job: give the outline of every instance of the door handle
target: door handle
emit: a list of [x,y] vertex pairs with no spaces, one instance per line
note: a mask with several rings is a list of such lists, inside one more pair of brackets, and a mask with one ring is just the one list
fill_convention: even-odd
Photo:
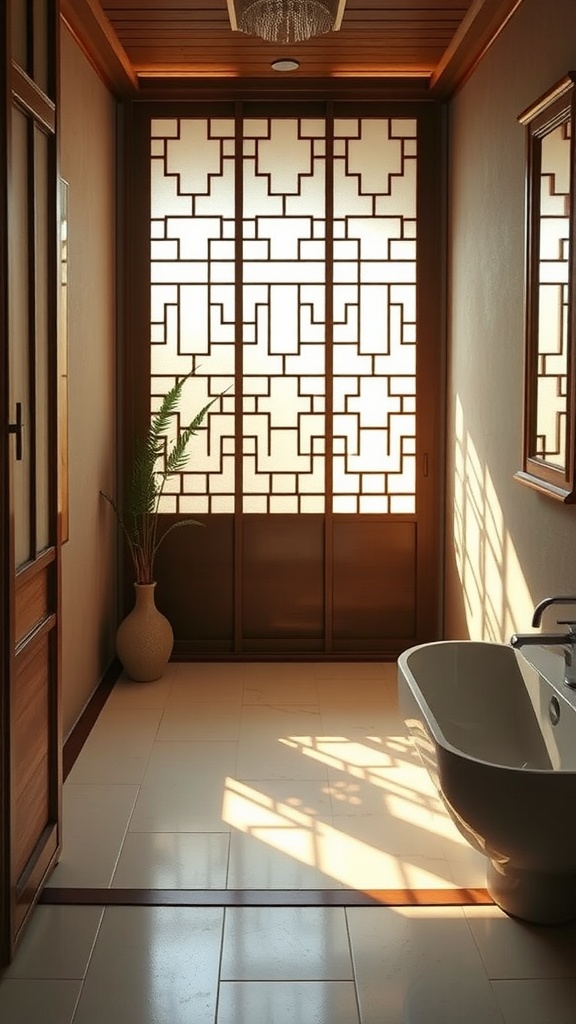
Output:
[[23,457],[23,431],[22,408],[22,402],[16,402],[16,422],[8,424],[8,432],[16,435],[16,460],[21,461]]

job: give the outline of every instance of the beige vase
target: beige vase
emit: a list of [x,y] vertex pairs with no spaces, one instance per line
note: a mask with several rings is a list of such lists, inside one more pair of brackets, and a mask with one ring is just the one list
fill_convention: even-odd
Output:
[[135,584],[135,604],[133,609],[121,623],[117,632],[116,642],[117,654],[128,677],[136,681],[154,681],[162,676],[170,657],[173,646],[173,632],[169,621],[156,607],[154,597],[155,583],[149,584]]

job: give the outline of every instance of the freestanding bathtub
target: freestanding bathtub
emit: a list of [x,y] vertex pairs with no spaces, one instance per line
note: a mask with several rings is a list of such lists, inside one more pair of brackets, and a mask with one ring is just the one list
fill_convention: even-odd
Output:
[[507,645],[472,641],[443,641],[410,648],[398,658],[399,699],[404,718],[422,761],[431,775],[450,814],[463,836],[487,857],[487,888],[494,901],[507,913],[535,923],[558,924],[576,919],[576,692],[563,684],[564,663],[556,648],[530,647],[525,654]]

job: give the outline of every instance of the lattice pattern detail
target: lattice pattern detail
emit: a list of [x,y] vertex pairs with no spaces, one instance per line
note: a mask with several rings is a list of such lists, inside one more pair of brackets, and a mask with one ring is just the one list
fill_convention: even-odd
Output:
[[[162,511],[187,512],[232,512],[235,507],[235,459],[240,459],[243,512],[324,513],[329,485],[334,513],[415,513],[415,460],[416,122],[408,118],[338,118],[334,124],[333,219],[327,223],[327,134],[323,118],[263,118],[244,119],[241,153],[235,151],[235,127],[232,119],[196,118],[153,120],[151,144],[152,180],[151,262],[152,272],[152,393],[153,407],[177,376],[197,366],[190,407],[181,409],[184,423],[199,406],[232,382],[235,366],[236,316],[241,317],[241,394],[224,398],[209,416],[209,429],[194,441],[192,466],[172,483]],[[327,360],[327,300],[333,304],[333,345]],[[235,195],[236,161],[241,161],[242,196]],[[235,402],[241,402],[241,419],[234,418]],[[331,285],[326,262],[333,253]]]
[[324,512],[325,502],[325,276],[325,124],[321,119],[249,119],[244,124],[243,195],[243,446],[243,509],[247,512]]
[[541,139],[541,175],[539,237],[538,327],[536,432],[537,436],[537,456],[563,468],[566,462],[565,439],[565,421],[567,413],[567,373],[569,242],[570,191],[570,126],[566,122]]
[[[235,132],[233,119],[175,119],[153,119],[151,131],[151,392],[153,411],[176,378],[195,368],[195,378],[186,388],[178,418],[181,425],[187,424],[205,403],[233,383],[234,366],[235,270],[235,187],[234,182]],[[189,513],[230,512],[234,510],[235,455],[234,398],[226,396],[208,413],[207,427],[192,440],[190,461],[184,473],[168,479],[161,511]]]
[[416,293],[416,121],[409,119],[336,119],[334,139],[334,512],[415,513],[416,397],[415,391]]

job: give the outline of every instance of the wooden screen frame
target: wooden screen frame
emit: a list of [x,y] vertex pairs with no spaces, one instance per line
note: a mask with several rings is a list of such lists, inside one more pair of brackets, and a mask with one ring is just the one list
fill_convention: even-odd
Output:
[[[119,477],[117,493],[121,495],[122,467],[130,465],[134,438],[145,429],[148,421],[150,360],[141,343],[150,331],[150,303],[141,283],[149,280],[149,223],[139,215],[149,202],[150,184],[149,159],[149,123],[151,118],[198,116],[235,117],[240,110],[245,116],[266,116],[270,114],[324,116],[328,107],[334,117],[382,117],[417,118],[418,124],[419,169],[416,181],[420,239],[417,266],[418,375],[421,382],[417,405],[417,512],[418,516],[417,561],[427,568],[418,589],[415,635],[408,641],[398,637],[387,650],[365,650],[363,658],[392,657],[411,643],[438,639],[441,634],[441,580],[444,459],[443,442],[444,416],[442,405],[445,388],[444,332],[446,180],[446,111],[442,103],[386,100],[379,101],[298,99],[279,104],[264,97],[243,102],[138,100],[123,104],[121,189],[123,217],[120,226],[122,316],[120,322],[120,352],[121,405]],[[230,646],[193,651],[175,646],[176,659],[290,656],[290,650],[275,653],[274,648],[247,651],[242,645],[240,620],[241,584],[236,571],[233,590],[233,637]],[[124,613],[128,612],[134,600],[129,559],[124,558],[121,592]],[[242,512],[232,515],[234,560],[237,569],[242,547]],[[353,657],[355,651],[316,649],[308,651],[311,658]]]

